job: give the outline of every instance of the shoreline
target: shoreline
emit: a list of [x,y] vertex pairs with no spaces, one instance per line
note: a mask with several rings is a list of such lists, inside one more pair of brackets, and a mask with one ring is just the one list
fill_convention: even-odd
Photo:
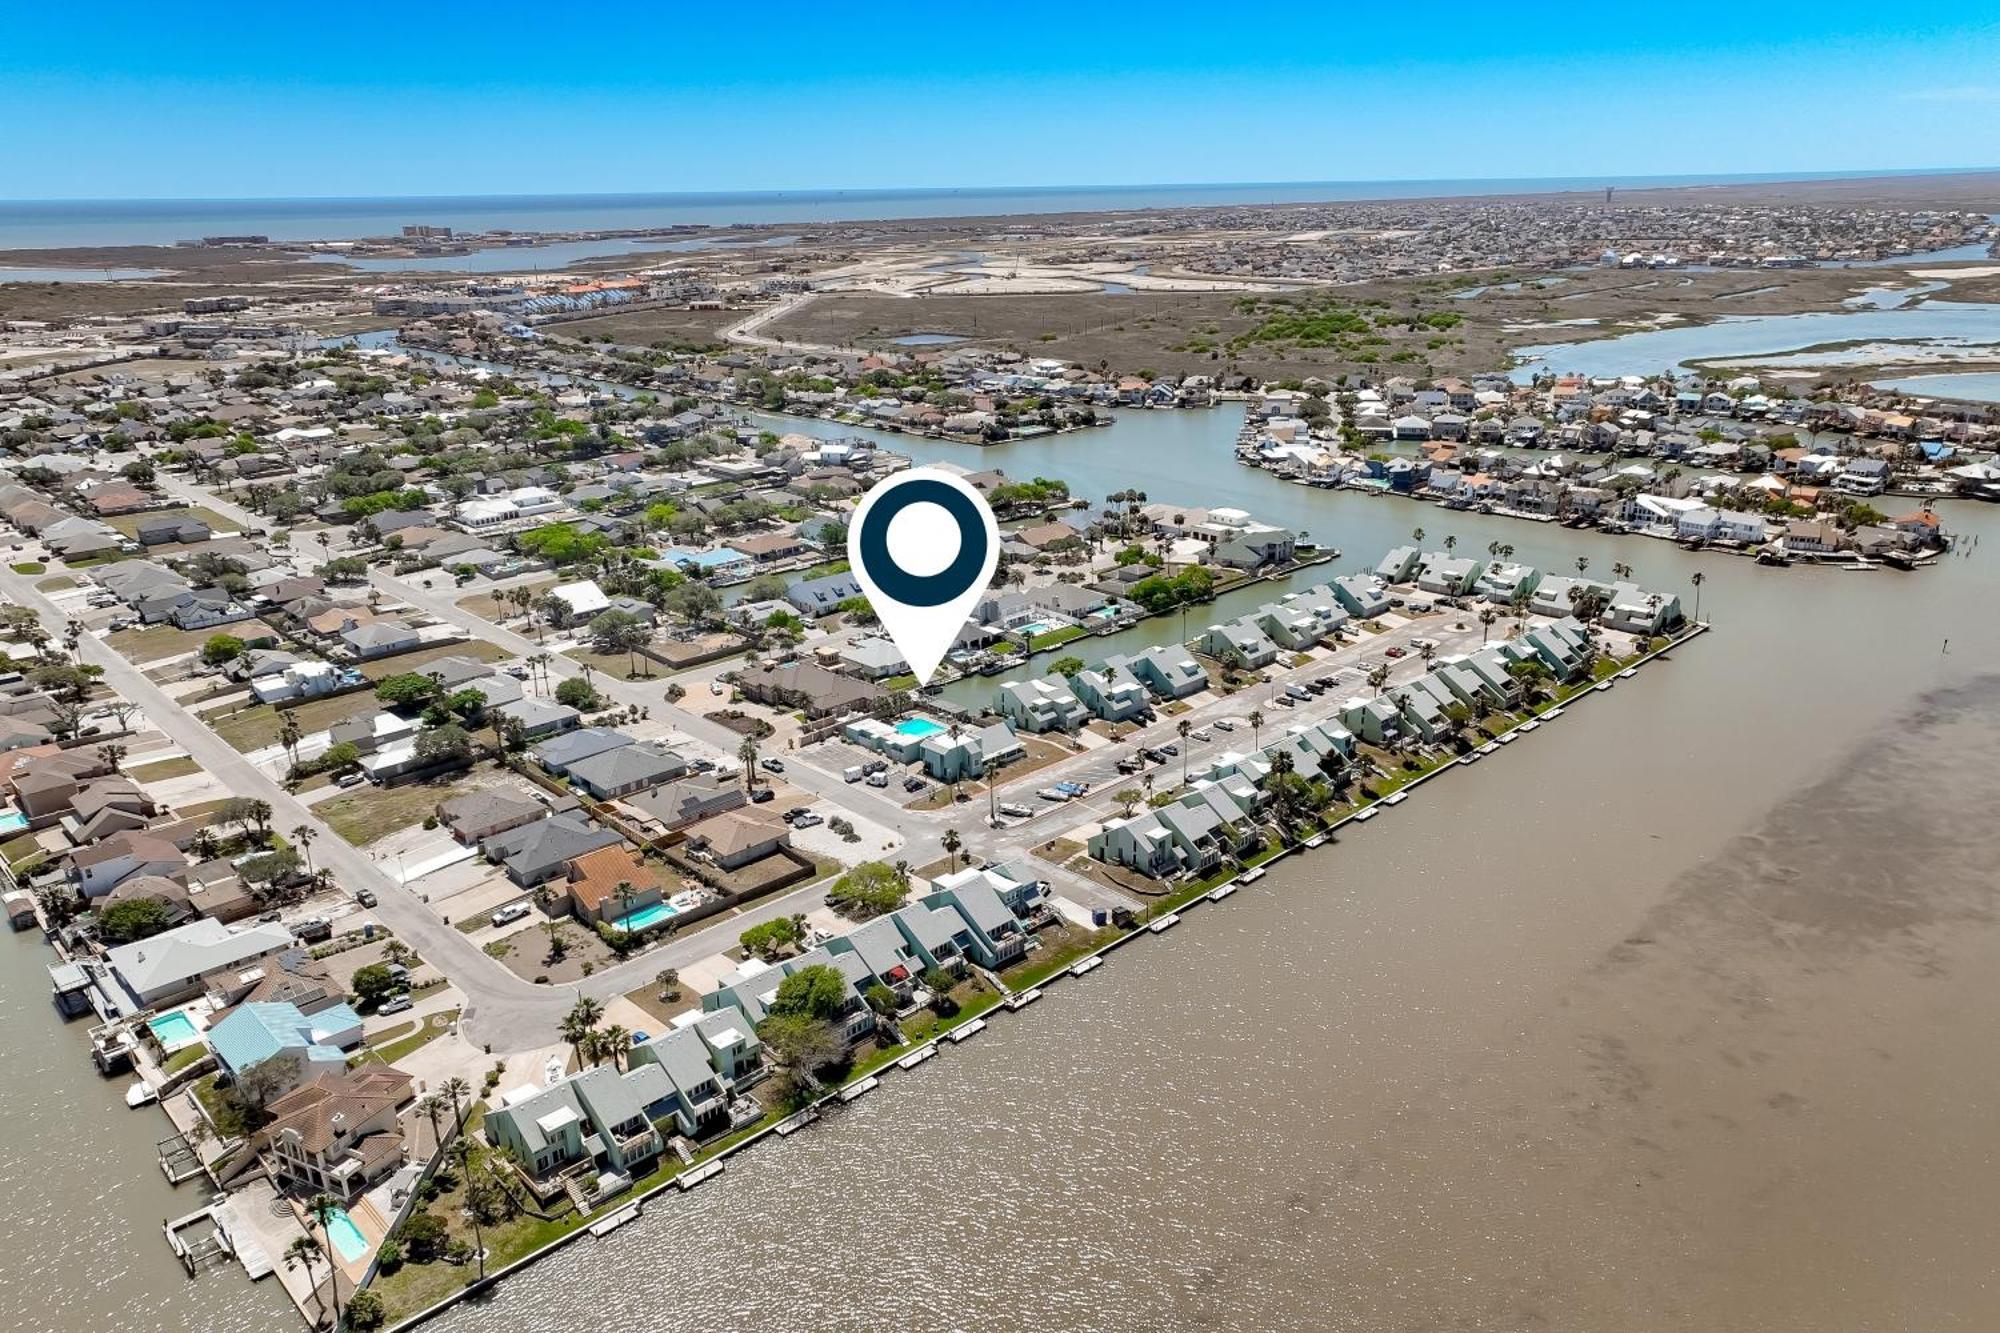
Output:
[[[1340,832],[1402,803],[1416,788],[1469,764],[1487,750],[1478,745],[1398,784],[1394,790],[1358,805],[1289,844],[1281,842],[1243,861],[1239,870],[1198,880],[1148,901],[1146,913],[1131,927],[1107,927],[1121,932],[1092,951],[1069,959],[1018,991],[1002,983],[1002,993],[983,1004],[968,1005],[923,1042],[877,1054],[885,1057],[850,1072],[847,1078],[779,1120],[769,1121],[702,1155],[602,1212],[593,1223],[579,1216],[566,1232],[434,1303],[383,1326],[387,1333],[405,1333],[428,1323],[472,1297],[482,1295],[586,1235],[603,1241],[628,1223],[645,1219],[645,1205],[673,1188],[685,1193],[725,1173],[727,1160],[770,1137],[785,1138],[821,1120],[826,1110],[846,1105],[877,1089],[892,1068],[907,1073],[931,1061],[946,1042],[957,1046],[986,1028],[989,1017],[1038,1002],[1045,988],[1065,979],[1079,980],[1096,970],[1106,957],[1143,935],[1158,935],[1180,923],[1182,913],[1204,903],[1220,903],[1263,877],[1269,866],[1287,857],[1338,844]],[[1571,693],[1551,698],[1532,717],[1537,726],[1562,718],[1572,707],[1611,689],[1622,672],[1639,670],[1712,630],[1712,622],[1691,620],[1679,635],[1630,659],[1600,679],[1578,684]],[[1486,742],[1502,749],[1498,735],[1521,736],[1522,720]]]

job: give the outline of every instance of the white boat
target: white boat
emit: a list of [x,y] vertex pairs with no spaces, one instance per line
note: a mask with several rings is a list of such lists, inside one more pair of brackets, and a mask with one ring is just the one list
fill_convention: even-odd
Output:
[[1081,961],[1070,969],[1070,974],[1075,977],[1081,977],[1094,970],[1102,964],[1102,957],[1092,956]]
[[1463,765],[1469,765],[1478,761],[1481,756],[1480,752],[1476,750],[1460,756],[1457,762]]
[[1147,928],[1150,933],[1160,934],[1178,924],[1180,920],[1178,913],[1170,913],[1150,923]]
[[1259,866],[1248,870],[1238,877],[1240,883],[1247,884],[1256,883],[1266,876],[1267,872],[1263,867]]
[[1222,884],[1210,892],[1207,896],[1209,900],[1219,902],[1238,892],[1238,885],[1232,881]]
[[1038,988],[1030,988],[1009,997],[1006,1002],[1007,1009],[1018,1011],[1037,1001],[1042,995],[1042,991]]
[[138,1080],[128,1087],[125,1094],[125,1101],[129,1108],[138,1109],[152,1104],[158,1101],[158,1091],[143,1080]]

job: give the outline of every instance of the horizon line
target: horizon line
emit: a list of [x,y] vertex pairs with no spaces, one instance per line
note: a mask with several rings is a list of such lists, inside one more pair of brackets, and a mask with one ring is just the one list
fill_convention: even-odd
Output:
[[953,185],[949,186],[808,186],[777,188],[675,190],[586,190],[409,194],[124,196],[119,195],[0,197],[0,206],[86,204],[281,204],[351,202],[441,202],[471,200],[827,198],[1107,192],[1387,185],[1462,184],[1524,185],[1540,183],[1600,181],[1608,185],[1624,182],[1691,181],[1758,183],[1807,183],[1823,180],[1862,180],[1878,178],[2000,174],[2000,165],[1715,172],[1693,171],[1634,174],[1584,173],[1529,176],[1443,176],[1103,183]]

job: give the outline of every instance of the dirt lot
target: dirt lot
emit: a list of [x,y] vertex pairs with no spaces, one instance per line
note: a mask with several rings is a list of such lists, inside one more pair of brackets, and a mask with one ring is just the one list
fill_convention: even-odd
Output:
[[718,311],[706,310],[651,309],[584,320],[561,322],[550,331],[560,336],[584,340],[606,339],[627,344],[696,349],[722,346],[720,330],[744,318],[746,312],[739,310]]
[[426,782],[415,782],[380,788],[370,787],[320,803],[314,811],[337,833],[355,846],[365,846],[390,833],[422,822],[438,804],[474,790],[493,785],[491,772],[474,769]]

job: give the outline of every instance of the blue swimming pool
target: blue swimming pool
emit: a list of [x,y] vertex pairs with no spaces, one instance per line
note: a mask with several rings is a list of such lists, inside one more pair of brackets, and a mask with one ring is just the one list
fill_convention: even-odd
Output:
[[1047,622],[1035,621],[1023,624],[1017,627],[1018,631],[1031,637],[1037,636],[1050,630],[1051,626]]
[[26,829],[29,824],[28,818],[21,812],[12,810],[0,812],[0,833],[13,833]]
[[894,728],[896,735],[912,739],[921,739],[945,730],[943,725],[931,719],[923,717],[909,717],[898,722]]
[[368,1242],[358,1226],[344,1209],[336,1206],[326,1222],[326,1233],[340,1259],[345,1263],[353,1263],[364,1257],[368,1250]]
[[147,1026],[166,1052],[170,1054],[182,1048],[199,1043],[201,1039],[200,1031],[185,1011],[176,1010],[150,1019]]
[[666,903],[655,903],[617,919],[612,923],[614,929],[629,932],[645,930],[678,914],[677,909]]

